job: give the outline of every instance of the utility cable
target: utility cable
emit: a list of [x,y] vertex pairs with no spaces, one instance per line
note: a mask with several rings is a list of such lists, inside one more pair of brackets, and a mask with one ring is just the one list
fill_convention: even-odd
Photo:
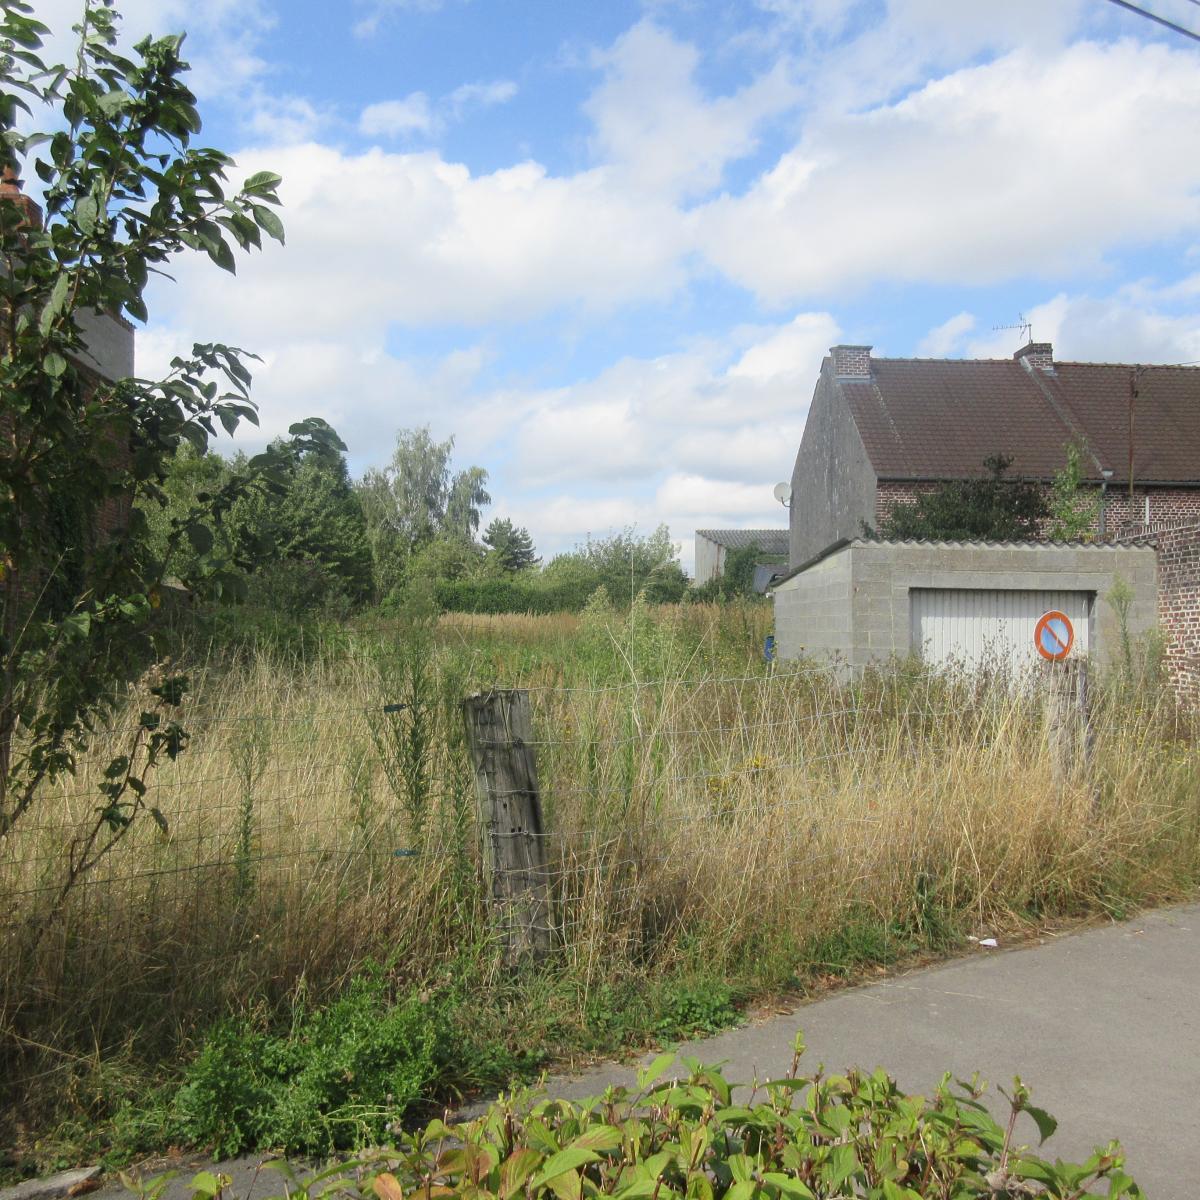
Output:
[[[1186,28],[1166,18],[1134,4],[1128,0],[1109,0],[1109,2],[1178,33],[1200,44],[1200,34]],[[1192,3],[1200,7],[1200,0],[1191,0]]]

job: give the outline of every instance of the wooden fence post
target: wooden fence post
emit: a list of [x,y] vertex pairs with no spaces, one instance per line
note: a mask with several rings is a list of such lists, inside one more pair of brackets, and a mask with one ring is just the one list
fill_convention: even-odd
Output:
[[1083,659],[1044,663],[1044,712],[1045,730],[1055,781],[1062,785],[1090,771],[1093,749],[1093,734],[1090,721],[1087,662]]
[[483,692],[465,698],[462,705],[477,800],[486,895],[493,921],[501,937],[504,962],[511,966],[528,957],[541,958],[550,950],[549,880],[529,696],[523,689]]

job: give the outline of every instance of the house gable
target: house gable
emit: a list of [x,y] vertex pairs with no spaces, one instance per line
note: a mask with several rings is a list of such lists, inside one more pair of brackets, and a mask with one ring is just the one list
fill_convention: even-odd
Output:
[[845,397],[844,385],[835,370],[835,351],[823,362],[791,478],[792,491],[789,526],[789,562],[794,568],[840,538],[858,536],[875,521],[875,495],[878,479],[859,428]]

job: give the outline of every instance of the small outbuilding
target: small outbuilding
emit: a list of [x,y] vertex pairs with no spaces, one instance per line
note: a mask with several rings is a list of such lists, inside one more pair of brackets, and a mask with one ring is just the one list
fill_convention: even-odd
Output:
[[[701,529],[695,531],[695,570],[694,583],[698,586],[724,575],[727,553],[755,546],[764,559],[773,560],[761,565],[773,565],[786,561],[789,551],[789,531],[785,529]],[[770,573],[763,580],[769,580]]]
[[1121,655],[1121,623],[1116,606],[1106,600],[1122,580],[1128,591],[1127,632],[1135,638],[1153,629],[1157,621],[1157,556],[1149,544],[1025,543],[889,541],[861,538],[841,540],[789,572],[774,588],[776,654],[782,659],[808,656],[833,662],[849,672],[896,657],[915,655],[934,665],[973,665],[1001,661],[1016,669],[1039,660],[1033,637],[1040,618],[1049,611],[1065,613],[1073,629],[1072,655],[1089,655],[1105,665]]

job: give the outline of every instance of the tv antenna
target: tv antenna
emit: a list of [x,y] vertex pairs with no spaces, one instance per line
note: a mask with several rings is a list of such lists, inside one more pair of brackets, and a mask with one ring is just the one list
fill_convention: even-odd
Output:
[[1020,330],[1022,334],[1023,340],[1022,344],[1025,345],[1032,342],[1032,327],[1031,323],[1020,311],[1018,314],[1018,323],[1005,325],[993,325],[992,331],[999,331]]

